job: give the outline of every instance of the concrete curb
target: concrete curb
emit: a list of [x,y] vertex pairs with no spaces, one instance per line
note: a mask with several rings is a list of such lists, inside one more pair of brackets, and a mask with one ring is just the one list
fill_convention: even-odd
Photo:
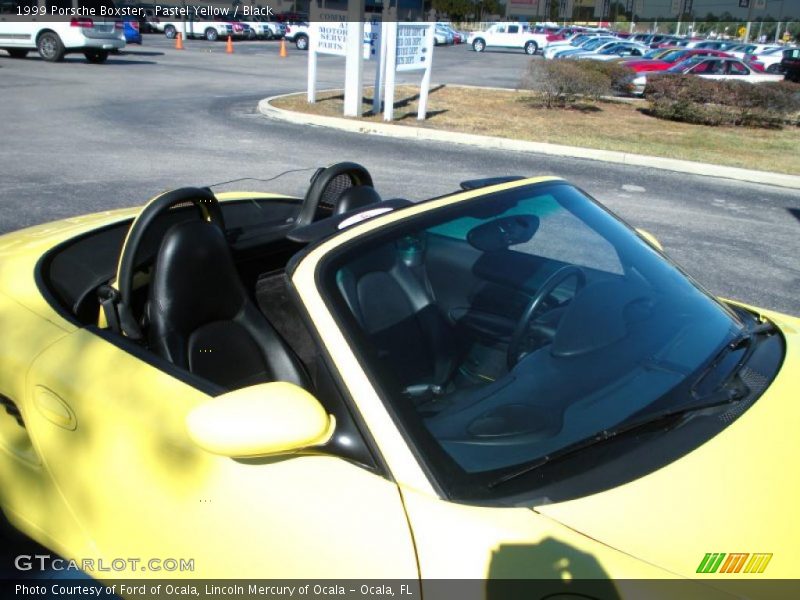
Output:
[[467,145],[474,147],[497,149],[585,159],[635,166],[639,166],[689,174],[723,178],[800,190],[800,176],[744,169],[697,162],[614,151],[602,150],[463,133],[384,123],[376,123],[344,118],[314,115],[277,108],[270,103],[279,98],[297,95],[293,93],[269,97],[261,100],[258,105],[259,112],[266,117],[297,124],[322,126],[349,132],[387,136],[396,138],[434,141]]

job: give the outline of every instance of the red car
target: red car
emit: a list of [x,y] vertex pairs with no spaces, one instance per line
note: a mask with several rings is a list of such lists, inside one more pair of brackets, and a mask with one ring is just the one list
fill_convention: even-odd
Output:
[[692,57],[699,56],[732,57],[725,52],[708,49],[684,49],[678,48],[673,51],[656,60],[652,59],[638,59],[625,61],[624,65],[636,72],[657,71],[664,71],[676,64]]

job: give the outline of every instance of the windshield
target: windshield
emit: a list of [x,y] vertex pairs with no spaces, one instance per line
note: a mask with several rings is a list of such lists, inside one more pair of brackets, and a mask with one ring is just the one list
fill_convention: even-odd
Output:
[[676,50],[666,54],[661,57],[661,60],[668,62],[675,62],[679,59],[687,54],[687,50]]
[[708,59],[707,57],[701,56],[694,56],[678,62],[668,69],[666,71],[673,73],[683,73],[687,70]]
[[601,46],[609,41],[607,38],[596,38],[581,46],[585,50],[592,50]]
[[577,189],[563,182],[520,187],[430,212],[337,251],[323,264],[322,285],[372,380],[422,456],[443,481],[450,482],[466,496],[487,494],[485,483],[504,473],[651,410],[662,410],[686,401],[677,391],[744,327],[738,317],[695,285],[689,278],[625,225]]
[[644,54],[644,58],[650,59],[659,57],[665,53],[664,49],[652,49]]
[[630,45],[624,44],[614,44],[607,47],[600,51],[600,54],[612,54],[615,52],[628,49],[630,48]]

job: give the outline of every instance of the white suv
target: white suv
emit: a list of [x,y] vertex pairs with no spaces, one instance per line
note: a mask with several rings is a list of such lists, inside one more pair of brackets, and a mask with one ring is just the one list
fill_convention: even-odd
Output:
[[[236,39],[249,38],[250,27],[242,23],[237,23],[236,26],[233,22],[214,20],[187,20],[185,23],[187,38],[203,38],[209,41],[225,40],[229,36]],[[183,32],[184,22],[179,20],[166,20],[159,23],[158,28],[163,31],[166,37],[173,40],[178,34]]]
[[548,44],[548,33],[534,33],[527,25],[519,23],[498,23],[489,27],[486,31],[474,32],[469,34],[467,41],[477,53],[491,47],[506,48],[518,48],[524,50],[527,54],[532,55],[541,50]]
[[285,32],[285,38],[287,41],[294,42],[298,50],[308,50],[309,44],[309,27],[308,23],[290,23],[286,25]]
[[250,26],[252,32],[250,37],[254,38],[270,40],[284,37],[286,30],[285,24],[274,21],[262,20],[242,21]]
[[88,18],[74,18],[69,22],[44,22],[8,21],[0,20],[0,49],[6,50],[13,58],[24,58],[30,50],[37,50],[43,60],[54,62],[61,61],[66,53],[83,53],[88,61],[94,63],[101,63],[106,60],[110,51],[124,48],[125,40],[122,22],[110,20],[105,21]]

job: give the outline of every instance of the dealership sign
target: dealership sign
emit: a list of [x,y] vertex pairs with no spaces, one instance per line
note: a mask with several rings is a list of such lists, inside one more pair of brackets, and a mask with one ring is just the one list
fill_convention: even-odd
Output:
[[420,87],[418,119],[425,120],[431,74],[434,40],[434,24],[426,23],[385,23],[384,28],[386,47],[386,84],[384,112],[384,120],[391,121],[393,117],[394,99],[396,72],[424,71]]

